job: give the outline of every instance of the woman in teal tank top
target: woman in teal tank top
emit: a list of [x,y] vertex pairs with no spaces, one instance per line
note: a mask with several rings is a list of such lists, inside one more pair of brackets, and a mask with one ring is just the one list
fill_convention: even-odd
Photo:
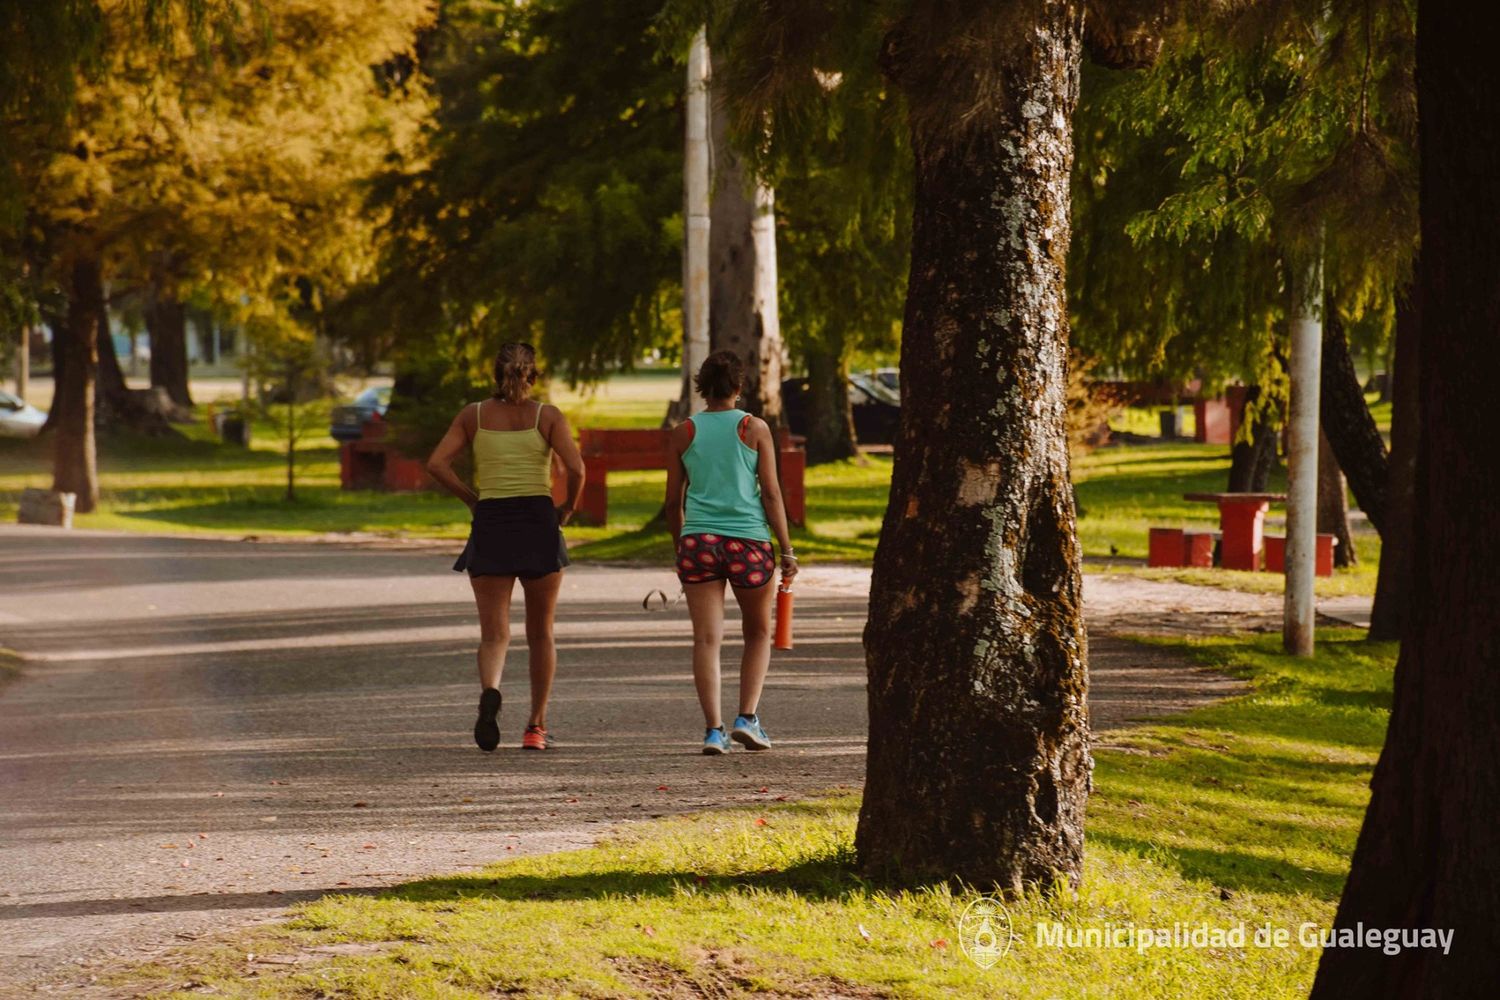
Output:
[[[504,343],[495,362],[495,397],[462,409],[428,461],[431,476],[467,505],[472,515],[470,538],[454,569],[468,572],[480,619],[481,639],[477,659],[482,692],[473,738],[481,749],[492,752],[499,744],[500,682],[509,641],[510,600],[518,578],[524,591],[532,710],[521,744],[524,749],[542,750],[551,746],[546,726],[546,711],[556,664],[553,619],[564,567],[569,564],[560,529],[576,507],[584,481],[583,459],[560,410],[529,399],[538,375],[534,349],[528,344]],[[550,469],[554,452],[567,470],[566,500],[554,508]],[[473,449],[474,487],[457,476],[451,464],[467,449]]]
[[[732,351],[710,354],[695,377],[695,385],[707,406],[671,432],[665,510],[675,541],[677,573],[684,589],[693,625],[693,676],[707,727],[702,752],[714,756],[728,751],[731,739],[752,750],[769,749],[772,744],[756,713],[770,660],[776,559],[771,543],[772,531],[781,547],[780,565],[783,581],[790,581],[797,571],[776,469],[776,448],[767,423],[733,406],[745,381],[743,363]],[[725,583],[729,584],[742,611],[744,648],[741,665],[738,713],[732,731],[726,732],[719,707]]]

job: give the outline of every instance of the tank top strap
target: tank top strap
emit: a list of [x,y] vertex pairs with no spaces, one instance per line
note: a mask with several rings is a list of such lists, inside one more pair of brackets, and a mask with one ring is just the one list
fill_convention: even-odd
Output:
[[537,401],[537,409],[533,430],[539,430],[540,418],[543,408],[543,404],[539,401]]

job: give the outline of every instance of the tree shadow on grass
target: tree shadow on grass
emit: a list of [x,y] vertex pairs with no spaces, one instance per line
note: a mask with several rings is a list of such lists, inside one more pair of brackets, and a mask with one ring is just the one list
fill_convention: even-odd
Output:
[[1348,870],[1333,872],[1304,868],[1242,851],[1183,847],[1165,847],[1149,840],[1105,832],[1092,832],[1089,836],[1092,842],[1126,853],[1147,857],[1173,868],[1185,879],[1205,881],[1224,889],[1274,894],[1301,893],[1326,901],[1336,901],[1340,896]]
[[544,876],[507,874],[451,876],[408,883],[380,893],[377,898],[423,904],[479,900],[514,902],[586,901],[625,897],[670,897],[686,889],[702,896],[743,891],[793,894],[809,900],[838,900],[867,896],[881,888],[858,875],[851,846],[779,869],[732,875],[706,875],[688,870],[649,872],[621,869]]

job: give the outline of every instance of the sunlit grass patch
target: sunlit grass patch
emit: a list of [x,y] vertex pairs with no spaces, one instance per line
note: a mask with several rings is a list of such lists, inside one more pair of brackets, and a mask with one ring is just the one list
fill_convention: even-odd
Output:
[[[1161,642],[1247,679],[1249,693],[1160,722],[1108,735],[1098,748],[1084,880],[1078,892],[1034,893],[1007,903],[1014,933],[1010,953],[989,971],[962,955],[955,921],[972,896],[945,884],[898,891],[873,885],[857,875],[851,841],[859,802],[854,794],[706,813],[627,826],[593,849],[511,860],[471,874],[423,880],[371,895],[332,896],[298,908],[290,923],[191,951],[125,974],[132,986],[155,984],[156,995],[258,998],[474,998],[507,995],[574,997],[734,995],[884,997],[1253,998],[1305,996],[1319,956],[1295,943],[1298,924],[1331,920],[1367,797],[1367,781],[1384,732],[1395,649],[1345,632],[1323,633],[1317,658],[1297,661],[1277,653],[1275,637]],[[1043,924],[1080,928],[1112,925],[1288,928],[1294,943],[1290,948],[1058,948],[1038,942]]]

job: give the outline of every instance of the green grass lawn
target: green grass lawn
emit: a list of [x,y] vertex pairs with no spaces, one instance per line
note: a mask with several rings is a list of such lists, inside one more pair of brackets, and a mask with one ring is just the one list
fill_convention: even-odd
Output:
[[[155,440],[127,434],[107,434],[100,437],[101,509],[77,519],[79,527],[243,535],[300,535],[355,532],[397,536],[461,538],[468,528],[465,510],[443,495],[341,491],[338,484],[338,452],[331,438],[313,438],[298,459],[298,500],[284,501],[285,460],[272,441],[262,438],[249,450],[218,444],[201,424],[183,428],[182,439]],[[1221,490],[1227,480],[1228,456],[1223,446],[1162,442],[1103,447],[1075,462],[1081,549],[1096,567],[1141,573],[1149,526],[1215,528],[1218,514],[1212,505],[1183,501],[1184,492]],[[809,527],[793,532],[800,557],[867,564],[873,557],[887,496],[891,465],[888,455],[814,467],[807,472]],[[665,562],[671,555],[665,527],[648,523],[661,508],[665,471],[611,473],[609,526],[568,528],[575,559]],[[576,426],[655,426],[678,384],[672,374],[618,376],[591,393],[553,393]],[[49,484],[50,442],[0,440],[0,519],[12,520],[22,487]],[[1319,593],[1373,593],[1379,542],[1373,535],[1356,536],[1360,566],[1318,581]],[[1196,582],[1252,590],[1280,591],[1280,576],[1196,570],[1148,572]],[[1127,411],[1143,428],[1151,411]],[[1285,486],[1278,472],[1271,488]]]
[[[1098,749],[1082,889],[1027,896],[1007,904],[1016,937],[1009,955],[987,972],[961,955],[954,920],[970,897],[942,885],[890,892],[861,879],[853,868],[852,834],[858,802],[850,792],[805,802],[712,812],[624,827],[594,849],[503,862],[476,873],[421,881],[368,896],[331,896],[298,908],[285,926],[250,931],[122,974],[121,981],[166,996],[216,995],[245,998],[477,998],[511,994],[561,997],[774,995],[863,997],[1262,998],[1306,996],[1319,954],[1296,944],[1299,924],[1331,921],[1367,799],[1367,784],[1386,726],[1395,649],[1344,631],[1323,634],[1317,659],[1298,661],[1279,654],[1275,637],[1171,642],[1196,658],[1246,678],[1250,693],[1175,718],[1107,735]],[[1076,926],[1269,925],[1292,932],[1289,948],[1166,949],[1058,949],[1037,944],[1035,928],[1044,921]],[[246,954],[271,957],[274,964],[248,964]]]

